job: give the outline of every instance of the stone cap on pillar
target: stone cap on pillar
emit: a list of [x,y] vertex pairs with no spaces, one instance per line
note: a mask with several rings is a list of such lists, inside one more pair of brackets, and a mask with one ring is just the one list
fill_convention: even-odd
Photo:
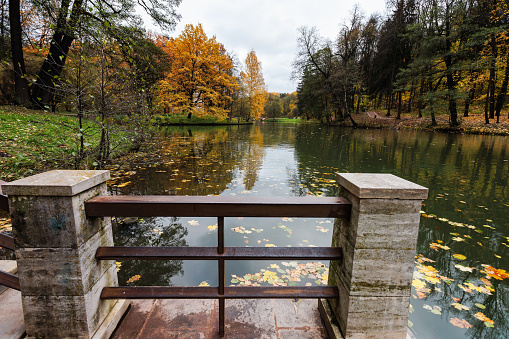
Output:
[[338,184],[359,198],[370,199],[426,199],[428,196],[428,188],[416,184],[391,174],[375,173],[336,173]]
[[107,170],[53,170],[7,183],[1,185],[3,193],[9,196],[73,196],[100,184],[106,181],[110,178],[110,172]]

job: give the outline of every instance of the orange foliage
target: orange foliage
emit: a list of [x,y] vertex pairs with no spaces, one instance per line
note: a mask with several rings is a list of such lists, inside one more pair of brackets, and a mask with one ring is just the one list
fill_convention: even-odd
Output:
[[227,106],[233,100],[228,94],[239,86],[235,78],[230,75],[233,65],[231,58],[227,54],[225,48],[221,43],[217,42],[215,36],[209,39],[203,30],[202,24],[195,26],[187,24],[181,35],[173,39],[160,38],[156,43],[165,44],[164,50],[173,58],[171,70],[165,79],[159,82],[159,103],[164,107],[170,107],[173,112],[179,112],[194,113],[199,115],[203,112],[218,116],[225,116]]

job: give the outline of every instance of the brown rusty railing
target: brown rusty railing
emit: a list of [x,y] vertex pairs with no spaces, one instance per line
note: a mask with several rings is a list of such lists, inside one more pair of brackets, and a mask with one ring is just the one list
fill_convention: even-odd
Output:
[[[20,285],[18,277],[3,271],[0,271],[0,284],[20,291]],[[14,238],[0,233],[0,247],[13,251],[15,250],[15,245]],[[1,210],[9,211],[8,199],[7,196],[3,195],[0,188],[0,211]],[[2,183],[7,183],[0,180],[0,187]]]
[[300,197],[288,198],[265,197],[261,198],[214,197],[136,196],[100,196],[87,201],[85,205],[87,217],[106,217],[110,216],[123,217],[170,216],[179,217],[218,217],[218,247],[99,247],[95,257],[100,260],[218,260],[219,283],[217,287],[176,287],[170,286],[104,287],[101,295],[101,299],[149,299],[156,298],[179,299],[219,299],[219,334],[224,337],[224,317],[225,299],[278,298],[338,298],[338,288],[333,286],[293,287],[267,287],[225,286],[225,260],[342,260],[343,256],[341,248],[322,247],[306,248],[226,247],[224,240],[224,217],[305,217],[328,218],[349,218],[352,204],[343,198],[334,198]]

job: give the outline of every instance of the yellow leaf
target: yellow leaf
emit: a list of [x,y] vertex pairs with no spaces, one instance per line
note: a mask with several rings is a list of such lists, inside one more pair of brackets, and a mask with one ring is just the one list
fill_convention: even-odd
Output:
[[418,288],[418,290],[426,287],[426,283],[424,281],[417,279],[413,279],[412,284],[417,290]]
[[488,322],[489,323],[494,324],[494,321],[485,316],[482,312],[478,312],[473,316],[480,320],[484,322]]
[[127,186],[132,183],[130,182],[132,181],[127,181],[129,182],[125,182],[123,183],[118,185],[117,187],[120,188]]
[[470,308],[459,303],[452,303],[451,305],[455,307],[456,309],[461,310],[470,310]]
[[467,257],[461,254],[454,254],[453,257],[460,260],[465,260],[466,258]]

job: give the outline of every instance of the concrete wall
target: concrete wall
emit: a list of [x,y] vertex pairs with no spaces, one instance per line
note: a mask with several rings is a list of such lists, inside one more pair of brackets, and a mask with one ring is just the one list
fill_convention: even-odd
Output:
[[2,185],[3,192],[8,195],[13,230],[16,246],[16,256],[21,288],[24,319],[28,338],[91,338],[108,337],[112,329],[111,321],[112,313],[124,312],[127,306],[126,301],[100,300],[100,294],[104,286],[118,286],[115,261],[97,261],[94,254],[99,246],[113,246],[111,222],[109,218],[87,218],[84,209],[84,202],[94,196],[106,194],[106,181],[109,177],[109,171],[51,171]]
[[332,243],[332,247],[342,247],[344,252],[344,260],[340,262],[331,262],[329,276],[329,285],[339,287],[339,300],[328,300],[344,338],[406,338],[414,261],[420,218],[421,200],[426,198],[428,189],[389,174],[360,174],[346,173],[338,175],[338,182],[341,188],[340,195],[348,199],[352,204],[352,213],[350,219],[339,219],[335,221]]

